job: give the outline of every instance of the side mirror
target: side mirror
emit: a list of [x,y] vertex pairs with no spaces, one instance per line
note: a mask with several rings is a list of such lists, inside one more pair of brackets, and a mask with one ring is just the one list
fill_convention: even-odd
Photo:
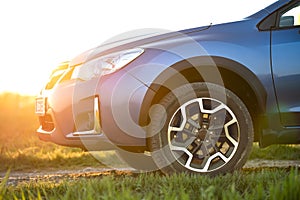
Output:
[[279,27],[289,27],[294,26],[294,17],[292,16],[283,16],[280,18]]

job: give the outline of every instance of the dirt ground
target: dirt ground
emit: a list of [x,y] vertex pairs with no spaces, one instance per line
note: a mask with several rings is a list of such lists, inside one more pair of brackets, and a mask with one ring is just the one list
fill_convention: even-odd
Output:
[[[82,168],[84,169],[70,170],[53,170],[43,171],[21,172],[11,172],[7,184],[10,185],[17,185],[22,183],[35,182],[45,181],[58,182],[68,179],[72,180],[80,178],[96,177],[100,177],[110,175],[130,175],[132,176],[139,173],[139,172],[131,168],[118,168],[114,169],[110,168]],[[256,160],[251,160],[246,163],[243,169],[248,170],[254,169],[273,168],[283,168],[300,167],[300,160],[264,160],[254,159]],[[3,171],[0,175],[0,181],[2,181],[5,175]]]
[[300,160],[265,160],[255,159],[247,162],[243,168],[247,169],[252,168],[285,168],[296,167],[300,167]]

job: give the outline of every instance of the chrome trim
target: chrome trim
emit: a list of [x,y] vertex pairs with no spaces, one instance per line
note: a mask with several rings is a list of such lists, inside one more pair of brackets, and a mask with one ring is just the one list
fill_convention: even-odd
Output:
[[100,115],[99,102],[99,98],[97,95],[94,99],[94,113],[93,111],[94,119],[94,126],[92,130],[85,131],[73,132],[72,135],[74,136],[91,135],[100,135],[102,134],[101,130],[100,121]]
[[57,130],[56,129],[55,126],[53,130],[49,132],[50,131],[46,131],[42,129],[42,126],[40,126],[36,132],[40,134],[49,135],[50,135]]

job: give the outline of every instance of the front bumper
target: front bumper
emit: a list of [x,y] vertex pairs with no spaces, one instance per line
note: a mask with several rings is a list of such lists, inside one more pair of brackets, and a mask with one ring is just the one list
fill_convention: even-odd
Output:
[[[71,132],[67,135],[63,134],[63,133],[58,125],[59,124],[56,120],[55,114],[54,114],[52,109],[50,108],[47,109],[44,114],[39,113],[40,126],[37,131],[39,138],[44,141],[50,141],[60,145],[66,146],[77,147],[87,150],[93,151],[100,150],[110,150],[116,148],[101,131],[100,121],[99,104],[99,98],[95,96],[94,101],[94,111],[93,109],[94,117],[94,124],[93,129],[85,131],[77,131]],[[48,107],[45,99],[45,108]],[[37,98],[37,105],[38,101],[42,98]]]
[[[140,149],[146,146],[145,132],[142,128],[138,127],[138,120],[143,99],[148,89],[145,85],[135,79],[124,71],[120,71],[111,76],[99,79],[95,79],[84,82],[68,81],[58,85],[51,90],[45,91],[37,98],[37,102],[45,102],[45,105],[37,105],[46,112],[37,112],[40,122],[40,126],[36,132],[41,140],[53,142],[57,144],[65,146],[78,147],[88,150],[107,150],[116,149],[116,147],[136,147]],[[127,113],[126,117],[123,113]]]

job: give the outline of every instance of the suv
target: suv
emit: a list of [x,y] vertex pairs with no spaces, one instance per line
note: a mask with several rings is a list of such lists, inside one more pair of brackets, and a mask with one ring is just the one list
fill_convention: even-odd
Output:
[[299,63],[300,47],[300,0],[280,0],[260,11],[240,21],[225,24],[213,25],[157,35],[143,35],[106,43],[83,53],[69,62],[62,64],[52,75],[49,81],[36,100],[36,113],[39,117],[40,126],[37,132],[40,139],[62,145],[82,148],[91,151],[101,151],[114,149],[132,167],[143,170],[160,170],[165,173],[184,172],[214,175],[233,171],[242,167],[246,161],[254,141],[258,141],[262,147],[277,143],[300,143],[300,67]]

